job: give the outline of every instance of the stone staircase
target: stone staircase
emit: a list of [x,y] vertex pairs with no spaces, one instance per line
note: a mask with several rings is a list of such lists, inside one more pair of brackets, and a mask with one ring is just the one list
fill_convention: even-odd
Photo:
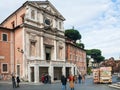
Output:
[[108,86],[115,88],[120,89],[120,82],[115,83]]

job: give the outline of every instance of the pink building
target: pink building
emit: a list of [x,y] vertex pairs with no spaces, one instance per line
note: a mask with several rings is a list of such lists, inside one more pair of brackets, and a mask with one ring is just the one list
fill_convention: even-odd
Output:
[[11,29],[6,28],[2,27],[0,27],[0,75],[5,76],[3,79],[11,78],[10,77],[10,73],[14,71],[14,69],[12,69],[14,66],[14,62],[11,60],[14,59],[13,51],[14,49],[13,44],[12,40],[13,42],[12,35],[13,33]]

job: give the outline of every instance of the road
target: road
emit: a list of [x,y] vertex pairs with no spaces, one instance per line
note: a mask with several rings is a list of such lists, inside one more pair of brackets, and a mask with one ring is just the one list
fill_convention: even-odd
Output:
[[[23,82],[20,86],[20,88],[17,88],[13,89],[12,86],[11,82],[7,83],[0,83],[0,90],[16,90],[14,89],[19,90],[61,90],[61,83],[57,82],[59,83],[49,84],[29,84],[31,83],[27,84],[23,84]],[[87,78],[85,82],[86,83],[80,84],[75,84],[75,90],[118,90],[113,88],[112,88],[107,85],[109,84],[94,84],[92,80],[94,79],[91,78]],[[69,85],[68,83],[67,86],[67,90],[70,90]],[[117,81],[115,80],[117,79],[113,78],[113,82]]]

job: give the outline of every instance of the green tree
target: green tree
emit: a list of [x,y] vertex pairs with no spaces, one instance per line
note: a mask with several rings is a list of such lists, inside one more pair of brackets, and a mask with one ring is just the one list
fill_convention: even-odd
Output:
[[75,42],[77,41],[75,40],[80,40],[81,39],[81,35],[78,30],[71,29],[67,29],[66,31],[65,29],[65,36],[70,39],[74,41]]
[[101,54],[101,50],[97,49],[93,49],[89,50],[86,50],[86,54],[91,56],[91,58],[93,58],[95,62],[99,63],[105,59]]
[[84,49],[85,47],[83,43],[76,43],[76,45]]

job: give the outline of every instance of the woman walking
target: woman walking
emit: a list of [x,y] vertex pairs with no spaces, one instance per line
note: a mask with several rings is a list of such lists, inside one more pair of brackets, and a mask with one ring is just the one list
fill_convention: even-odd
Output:
[[70,75],[69,78],[69,85],[71,89],[72,90],[74,90],[74,76]]

